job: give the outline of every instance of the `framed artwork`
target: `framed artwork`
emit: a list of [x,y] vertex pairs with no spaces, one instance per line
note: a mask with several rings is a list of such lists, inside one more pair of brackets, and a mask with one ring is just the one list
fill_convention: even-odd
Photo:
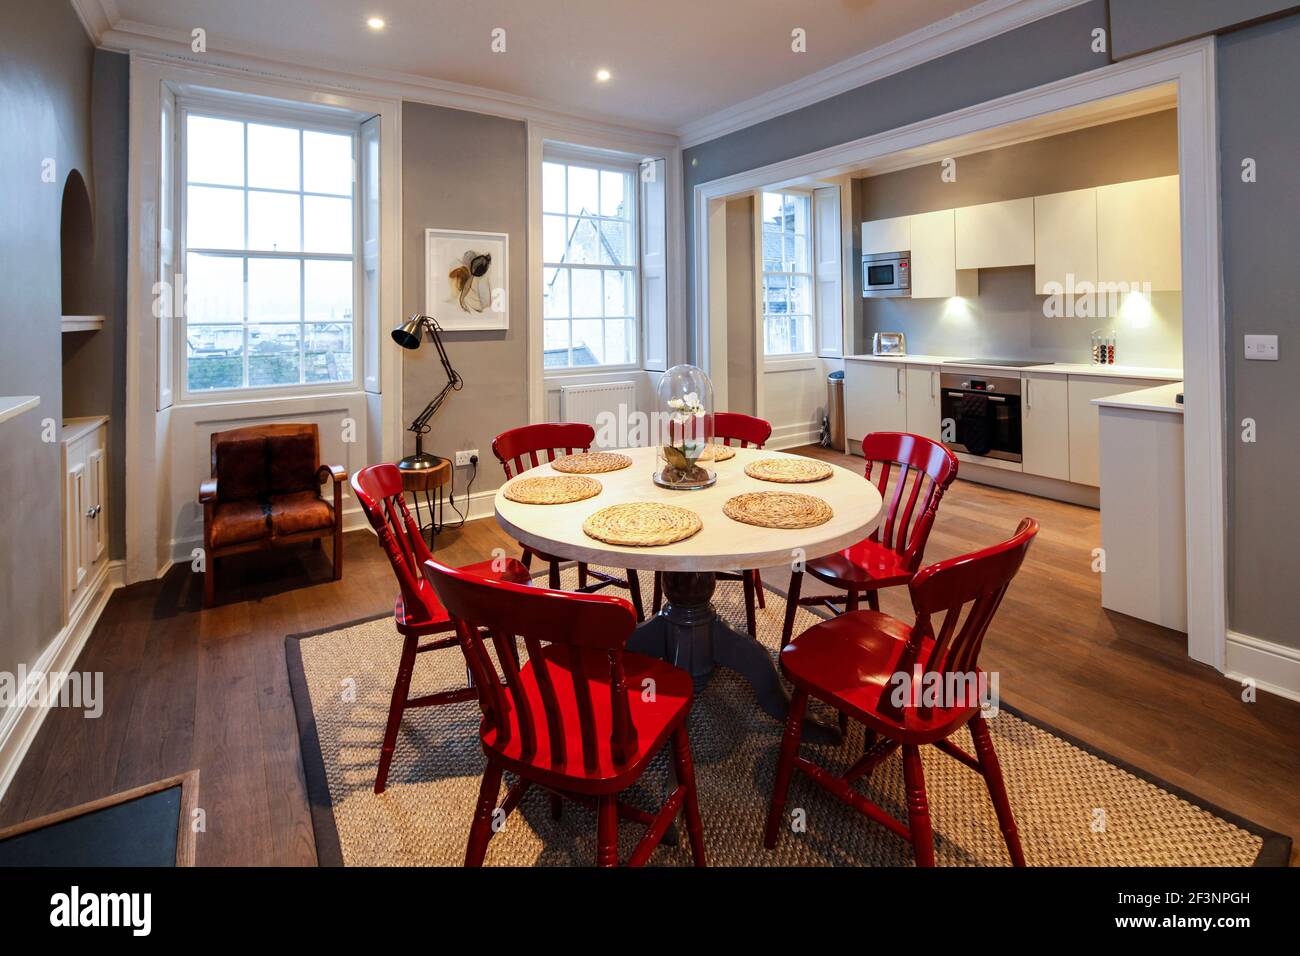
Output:
[[503,330],[508,329],[508,234],[500,233],[428,228],[426,232],[425,290],[425,312],[434,317],[444,331]]

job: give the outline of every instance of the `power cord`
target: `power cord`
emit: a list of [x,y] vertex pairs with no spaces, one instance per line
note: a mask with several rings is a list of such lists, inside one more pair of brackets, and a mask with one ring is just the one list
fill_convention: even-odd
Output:
[[465,491],[465,509],[463,513],[455,504],[455,494],[454,487],[455,471],[453,467],[452,476],[452,488],[449,494],[449,503],[460,519],[458,523],[451,525],[444,524],[441,530],[454,530],[462,528],[467,519],[470,506],[471,489],[477,473],[478,456],[474,455],[469,459],[472,470]]

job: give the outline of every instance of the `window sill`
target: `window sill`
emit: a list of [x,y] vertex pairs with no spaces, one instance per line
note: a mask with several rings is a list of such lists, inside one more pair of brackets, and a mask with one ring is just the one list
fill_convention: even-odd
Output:
[[347,386],[333,389],[299,390],[288,392],[263,392],[253,395],[243,395],[227,393],[203,397],[187,396],[176,402],[175,408],[196,409],[238,406],[262,406],[270,404],[317,400],[327,400],[360,396],[366,394],[362,388],[354,383]]
[[764,361],[764,371],[773,372],[786,372],[810,370],[817,370],[819,359],[815,354],[807,353],[793,356],[783,356],[779,358],[769,358]]
[[544,370],[544,380],[577,378],[610,375],[622,375],[645,372],[646,370],[636,365],[625,365],[621,366],[607,366]]

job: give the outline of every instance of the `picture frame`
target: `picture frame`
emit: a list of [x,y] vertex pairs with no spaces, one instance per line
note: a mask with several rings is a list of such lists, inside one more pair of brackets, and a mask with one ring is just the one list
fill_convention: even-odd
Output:
[[[509,284],[508,233],[428,228],[425,232],[425,313],[434,317],[443,331],[503,331],[509,329]],[[468,268],[472,263],[466,254],[491,256],[486,272],[480,277],[469,276]],[[452,277],[452,271],[458,269],[465,269],[459,280]]]

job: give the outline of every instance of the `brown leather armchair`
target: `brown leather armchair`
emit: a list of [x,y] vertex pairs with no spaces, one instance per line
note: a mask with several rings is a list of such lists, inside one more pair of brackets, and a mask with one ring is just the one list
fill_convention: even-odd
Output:
[[[322,536],[329,534],[333,540],[333,579],[342,577],[342,490],[349,475],[341,466],[320,464],[318,427],[314,424],[289,423],[247,427],[211,434],[211,477],[200,484],[199,500],[204,510],[204,606],[211,606],[214,598],[216,558],[308,539],[318,548]],[[333,505],[323,498],[320,490],[328,477],[333,481]]]

